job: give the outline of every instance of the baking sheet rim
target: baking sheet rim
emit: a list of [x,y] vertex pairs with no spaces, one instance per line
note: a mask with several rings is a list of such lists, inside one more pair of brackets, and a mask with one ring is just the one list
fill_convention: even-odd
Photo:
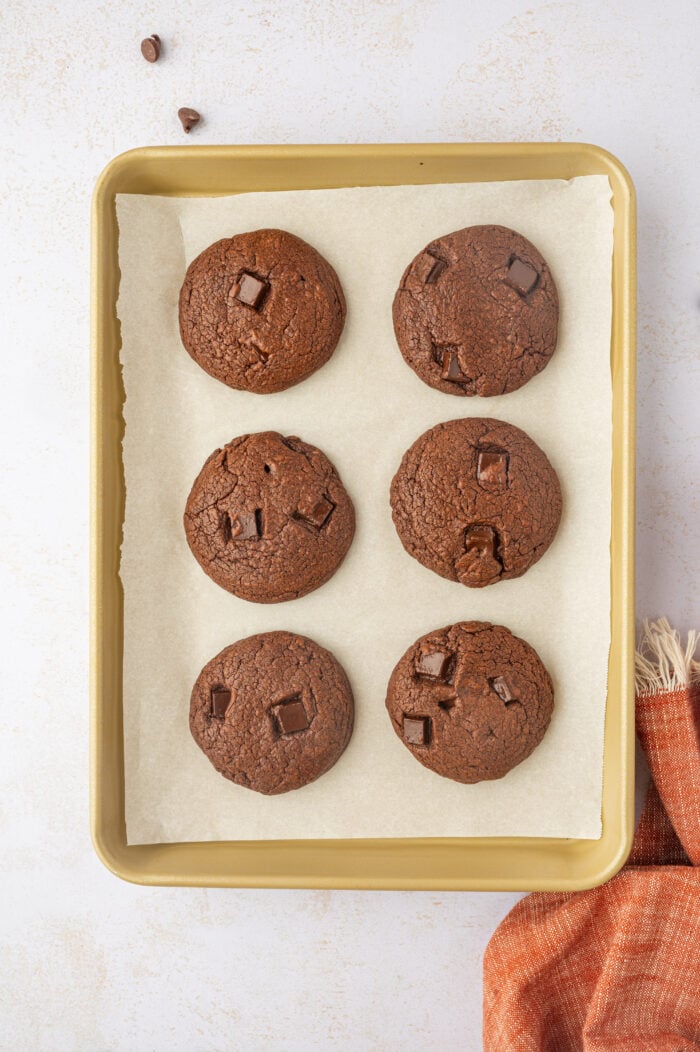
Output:
[[[92,340],[91,633],[91,810],[93,841],[103,863],[120,877],[143,883],[260,886],[489,889],[526,888],[568,889],[591,886],[612,876],[628,854],[632,831],[632,735],[633,553],[634,295],[636,272],[634,253],[634,190],[628,174],[616,159],[598,147],[581,144],[450,144],[358,146],[158,147],[131,151],[112,160],[99,178],[93,198]],[[587,171],[507,175],[502,171],[472,179],[423,178],[409,178],[391,179],[384,182],[493,181],[505,178],[558,178],[603,171],[613,180],[615,223],[614,243],[612,353],[613,391],[613,495],[611,645],[609,685],[619,671],[619,732],[616,742],[610,742],[610,685],[607,702],[604,757],[603,834],[600,841],[556,841],[546,838],[425,838],[416,840],[284,841],[242,841],[127,847],[123,830],[123,766],[120,785],[106,784],[105,719],[108,713],[102,678],[105,589],[109,587],[104,547],[104,509],[101,498],[105,480],[104,415],[104,371],[108,324],[114,325],[115,302],[105,293],[108,282],[106,254],[116,252],[114,202],[116,192],[164,193],[163,187],[150,188],[153,164],[168,162],[168,179],[173,161],[188,164],[226,159],[278,164],[295,158],[330,163],[349,161],[356,157],[403,165],[459,160],[475,162],[530,160],[530,165],[554,160],[575,167],[577,157],[594,166]],[[351,861],[340,875],[294,870],[292,853],[336,848],[359,857],[365,850],[375,854],[387,845],[410,846],[414,852],[451,850],[466,864],[453,876],[444,871],[433,878],[408,875],[398,863],[386,874],[359,872]],[[609,820],[610,760],[613,752],[619,752],[619,837],[595,872],[571,861],[569,879],[519,877],[513,870],[513,851],[529,855],[555,843],[566,853],[574,842],[582,850],[605,841]],[[218,872],[209,855],[236,849],[242,863],[257,849],[261,865]],[[469,874],[468,856],[485,849],[495,863],[493,877]],[[109,830],[105,804],[110,795],[114,804],[115,788],[121,799],[122,840]],[[198,848],[209,866],[188,864],[177,873],[172,852]],[[143,165],[139,190],[113,185]],[[276,859],[275,848],[287,856],[287,868],[275,874],[265,867]],[[231,193],[237,190],[207,188],[192,193]],[[308,188],[308,184],[286,183],[282,188]],[[115,745],[123,763],[123,742]],[[118,356],[118,341],[108,351]],[[120,444],[123,420],[117,424]],[[363,185],[383,184],[375,178]],[[322,185],[354,185],[336,181]],[[500,854],[508,866],[498,865]]]

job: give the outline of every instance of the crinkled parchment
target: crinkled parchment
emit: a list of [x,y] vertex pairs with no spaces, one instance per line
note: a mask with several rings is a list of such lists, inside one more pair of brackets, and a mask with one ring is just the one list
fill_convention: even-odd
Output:
[[[507,835],[594,838],[601,835],[602,756],[610,614],[609,570],[611,435],[610,331],[613,215],[607,178],[592,176],[572,180],[365,188],[265,193],[202,199],[123,195],[117,198],[122,278],[118,306],[126,396],[124,454],[127,496],[121,571],[124,588],[124,719],[127,834],[129,844],[216,839]],[[518,392],[488,399],[452,397],[426,387],[405,364],[393,339],[391,301],[405,266],[430,239],[477,222],[510,225],[533,241],[546,257],[558,283],[562,313],[558,349],[546,369]],[[492,415],[523,427],[546,452],[563,483],[564,511],[560,531],[546,556],[520,579],[473,591],[440,578],[406,555],[391,524],[389,482],[407,446],[434,423],[466,415]],[[300,600],[269,606],[248,603],[222,591],[202,573],[186,545],[181,515],[192,481],[209,453],[238,434],[265,429],[300,435],[330,455],[356,505],[358,528],[349,556],[329,583]],[[264,226],[285,228],[309,241],[334,264],[349,304],[345,331],[331,361],[307,381],[285,392],[264,397],[230,390],[204,373],[184,351],[178,334],[177,297],[189,261],[215,239]],[[282,628],[308,635],[335,653],[349,675],[356,699],[356,726],[350,745],[333,770],[307,788],[267,799],[219,777],[189,735],[189,694],[200,668],[225,645],[251,633]],[[555,714],[544,740],[530,758],[498,782],[467,786],[445,780],[420,766],[396,738],[384,708],[386,684],[394,664],[418,635],[462,618],[502,623],[535,647],[555,681]]]

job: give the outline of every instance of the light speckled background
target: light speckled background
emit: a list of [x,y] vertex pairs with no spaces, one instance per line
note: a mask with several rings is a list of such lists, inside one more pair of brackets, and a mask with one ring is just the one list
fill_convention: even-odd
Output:
[[[237,142],[581,139],[600,143],[620,156],[636,180],[640,209],[640,280],[638,613],[667,613],[681,628],[698,624],[700,324],[700,212],[697,195],[700,143],[692,127],[700,103],[695,51],[700,19],[695,0],[522,4],[509,0],[240,3],[199,3],[180,0],[38,3],[7,0],[0,16],[0,83],[3,105],[1,228],[3,232],[2,525],[3,656],[0,731],[0,960],[0,1048],[36,1052],[267,1050],[480,1050],[480,981],[483,946],[515,896],[138,889],[121,883],[100,866],[89,845],[87,783],[88,224],[91,186],[109,157],[132,146],[186,141],[175,116],[178,105],[194,105],[207,116],[191,142]],[[163,64],[149,66],[139,57],[139,39],[156,31],[168,42]]]

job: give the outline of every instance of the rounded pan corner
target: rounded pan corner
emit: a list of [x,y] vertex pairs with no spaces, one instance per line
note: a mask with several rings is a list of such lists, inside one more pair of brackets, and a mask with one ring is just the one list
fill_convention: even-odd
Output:
[[603,862],[602,866],[592,875],[574,883],[571,890],[576,891],[586,891],[606,884],[618,874],[625,864],[631,851],[632,841],[631,831],[623,843],[614,847],[609,858]]
[[[634,833],[633,810],[633,802],[629,805],[631,812],[623,823],[620,839],[614,837],[604,838],[600,848],[601,857],[596,859],[593,871],[573,880],[567,890],[576,891],[586,891],[604,885],[616,876],[626,863],[631,852]],[[633,801],[633,797],[631,793],[629,801]],[[553,888],[550,890],[562,890]]]
[[631,202],[636,201],[636,192],[634,183],[628,169],[615,154],[603,147],[590,143],[578,142],[571,145],[594,160],[610,175],[614,175],[619,181],[629,196]]
[[133,165],[157,155],[164,149],[177,151],[179,147],[161,147],[145,146],[143,147],[135,147],[120,153],[111,158],[103,168],[97,178],[94,189],[94,193],[103,190],[106,184],[124,175]]
[[135,148],[121,153],[112,158],[102,169],[95,182],[92,195],[93,214],[106,196],[115,191],[115,185],[134,161],[139,159],[151,149],[146,147],[144,148]]
[[188,147],[168,146],[145,146],[132,148],[117,155],[110,159],[99,174],[94,185],[92,196],[92,205],[93,217],[98,214],[106,199],[122,191],[124,183],[146,162],[161,158],[164,153],[179,155],[187,152]]
[[93,820],[91,824],[91,838],[94,850],[99,860],[109,872],[125,882],[142,886],[151,882],[144,879],[143,874],[138,866],[134,866],[128,859],[129,852],[134,849],[130,849],[123,843],[115,843],[107,837],[97,821]]

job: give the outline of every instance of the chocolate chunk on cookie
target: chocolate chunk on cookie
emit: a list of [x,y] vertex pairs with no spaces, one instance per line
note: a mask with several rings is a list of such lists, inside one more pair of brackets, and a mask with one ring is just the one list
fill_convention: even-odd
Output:
[[192,690],[189,719],[191,734],[218,772],[237,784],[269,796],[300,788],[327,772],[341,756],[352,734],[354,715],[353,693],[343,668],[331,653],[309,639],[283,630],[251,636],[224,649],[203,668]]
[[543,451],[520,428],[489,418],[465,418],[439,424],[423,434],[405,454],[391,484],[391,504],[394,524],[406,552],[444,578],[472,587],[482,587],[521,575],[542,556],[553,540],[561,518],[562,501],[558,477]]
[[240,597],[254,602],[269,603],[298,598],[325,583],[340,565],[352,542],[355,525],[354,507],[332,463],[320,450],[294,437],[284,438],[276,432],[264,432],[238,437],[209,456],[193,485],[185,507],[184,526],[190,549],[204,571],[220,586]]
[[406,269],[393,302],[394,331],[404,359],[425,383],[439,390],[461,396],[471,395],[490,396],[517,390],[546,366],[556,347],[559,306],[556,285],[546,261],[532,243],[510,228],[490,225],[469,227],[438,238],[429,244]]
[[179,297],[180,336],[187,351],[207,373],[233,388],[259,393],[279,392],[307,378],[330,359],[343,330],[346,308],[341,285],[331,265],[310,245],[290,233],[274,229],[262,229],[219,241],[207,248],[189,265]]
[[[463,622],[431,632],[412,645],[394,668],[388,687],[386,706],[395,732],[417,760],[440,775],[466,784],[500,778],[530,755],[543,738],[553,711],[553,688],[550,676],[533,648],[504,627],[480,622]],[[450,667],[449,674],[425,675],[426,661],[443,669]],[[440,655],[439,662],[431,656]]]

